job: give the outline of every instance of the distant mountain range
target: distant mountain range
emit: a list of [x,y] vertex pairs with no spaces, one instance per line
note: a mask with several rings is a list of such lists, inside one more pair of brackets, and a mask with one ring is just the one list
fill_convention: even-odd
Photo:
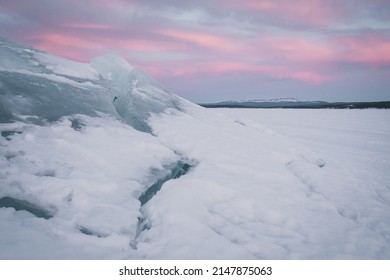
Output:
[[265,100],[267,99],[244,100],[237,101],[231,100],[214,103],[200,103],[201,106],[208,108],[297,108],[320,109],[324,108],[341,109],[362,109],[371,108],[386,109],[390,109],[390,101],[366,102],[337,102],[315,101],[300,101],[294,98],[280,98],[278,99],[273,99]]

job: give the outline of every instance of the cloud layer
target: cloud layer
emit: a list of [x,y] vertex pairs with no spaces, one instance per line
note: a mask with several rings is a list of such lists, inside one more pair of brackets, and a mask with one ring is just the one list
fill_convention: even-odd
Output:
[[2,35],[27,43],[44,50],[79,61],[89,61],[92,57],[108,52],[113,52],[129,60],[131,64],[144,68],[173,91],[194,101],[211,101],[229,99],[266,98],[288,96],[304,99],[345,100],[390,100],[390,94],[390,9],[390,2],[385,0],[348,0],[344,1],[330,0],[249,0],[239,1],[231,0],[187,1],[89,0],[85,1],[67,0],[16,1],[4,0],[0,4],[0,31]]

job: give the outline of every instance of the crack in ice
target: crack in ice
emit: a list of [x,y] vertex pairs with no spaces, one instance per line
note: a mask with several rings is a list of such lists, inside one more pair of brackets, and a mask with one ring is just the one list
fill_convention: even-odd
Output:
[[166,167],[169,171],[168,175],[164,177],[159,179],[149,187],[147,189],[144,193],[139,196],[138,200],[140,201],[141,205],[140,209],[141,217],[138,217],[137,227],[136,232],[134,239],[130,242],[130,246],[134,249],[138,249],[137,248],[138,239],[142,232],[151,228],[151,226],[148,220],[144,211],[143,210],[143,206],[147,203],[153,198],[166,182],[171,180],[176,179],[188,173],[188,172],[194,165],[186,161],[180,160],[174,166],[170,165],[171,166]]
[[51,219],[54,215],[54,208],[52,212],[52,210],[46,209],[40,206],[30,202],[26,200],[23,200],[7,196],[5,197],[0,198],[0,208],[13,208],[17,211],[26,211],[32,214],[38,218]]

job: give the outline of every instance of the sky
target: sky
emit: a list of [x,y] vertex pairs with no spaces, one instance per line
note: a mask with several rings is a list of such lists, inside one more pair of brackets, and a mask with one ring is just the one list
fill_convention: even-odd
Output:
[[371,101],[390,100],[390,0],[384,0],[182,0],[38,0],[0,0],[0,35],[76,61],[89,62],[91,58],[107,53],[114,53],[126,59],[133,66],[143,68],[170,91],[194,102],[213,102],[227,100],[265,99],[291,97],[302,100],[351,101]]

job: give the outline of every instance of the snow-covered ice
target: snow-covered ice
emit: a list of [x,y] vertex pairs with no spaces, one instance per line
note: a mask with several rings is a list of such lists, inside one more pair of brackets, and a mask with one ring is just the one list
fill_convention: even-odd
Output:
[[1,38],[0,44],[0,259],[390,259],[390,253],[390,156],[390,112],[386,110],[274,110],[204,109],[168,92],[140,69],[134,68],[122,59],[110,54],[94,59],[91,64],[75,63]]

